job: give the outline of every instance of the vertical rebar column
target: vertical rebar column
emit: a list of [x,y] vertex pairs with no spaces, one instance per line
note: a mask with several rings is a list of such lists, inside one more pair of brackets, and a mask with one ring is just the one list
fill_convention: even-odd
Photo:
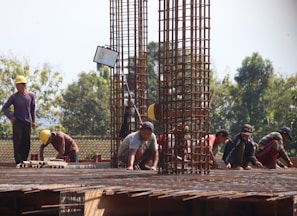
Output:
[[[123,126],[127,129],[129,133],[138,129],[142,121],[146,120],[147,116],[148,98],[148,88],[147,43],[147,0],[110,0],[110,38],[111,48],[119,52],[119,59],[115,66],[111,71],[111,143],[111,150],[112,166],[117,168],[118,164],[117,156],[118,148],[124,136],[120,137],[121,128]],[[127,124],[123,125],[124,119],[127,120]]]
[[210,0],[159,0],[159,103],[161,112],[161,117],[159,121],[160,132],[165,132],[169,134],[168,145],[164,146],[163,152],[162,152],[164,159],[160,169],[164,173],[209,173],[209,152],[208,143],[202,138],[210,132],[209,108],[210,68]]

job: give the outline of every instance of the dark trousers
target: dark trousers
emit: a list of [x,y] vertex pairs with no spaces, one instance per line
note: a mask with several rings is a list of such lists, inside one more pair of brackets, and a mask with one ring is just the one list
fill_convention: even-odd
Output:
[[31,129],[31,125],[29,124],[24,123],[18,120],[17,119],[13,125],[13,138],[14,156],[16,164],[21,163],[27,160],[29,154],[31,141],[30,142]]
[[235,168],[241,166],[246,166],[246,161],[243,165],[244,160],[243,160],[245,148],[245,143],[241,142],[238,146],[237,145],[234,153],[234,159],[232,164],[232,168]]
[[70,156],[70,162],[79,162],[79,156],[78,158],[79,154],[80,153],[76,152]]

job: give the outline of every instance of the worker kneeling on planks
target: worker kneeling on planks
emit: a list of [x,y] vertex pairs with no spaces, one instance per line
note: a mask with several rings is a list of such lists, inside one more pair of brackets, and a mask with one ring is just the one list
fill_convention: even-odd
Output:
[[[143,123],[138,131],[130,133],[128,136],[126,136],[119,148],[118,152],[119,160],[127,165],[127,169],[130,170],[137,169],[138,167],[143,170],[156,170],[159,158],[158,147],[157,143],[156,136],[153,132],[154,132],[154,127],[152,123],[148,121]],[[152,161],[152,165],[150,167],[149,162]]]
[[64,159],[65,157],[69,157],[70,162],[78,162],[78,155],[79,149],[77,144],[70,136],[65,133],[60,131],[56,132],[50,132],[50,130],[42,130],[40,133],[39,137],[42,143],[40,147],[40,159],[44,161],[44,148],[48,146],[51,143],[54,148],[58,151],[58,153],[56,157],[58,159]]
[[[293,163],[289,157],[286,151],[284,144],[286,141],[291,140],[292,142],[292,132],[290,128],[286,126],[285,126],[279,129],[279,131],[270,133],[261,138],[259,142],[259,147],[256,153],[257,158],[266,168],[271,169],[293,167]],[[280,160],[277,159],[282,158],[287,164],[287,166],[283,164]]]

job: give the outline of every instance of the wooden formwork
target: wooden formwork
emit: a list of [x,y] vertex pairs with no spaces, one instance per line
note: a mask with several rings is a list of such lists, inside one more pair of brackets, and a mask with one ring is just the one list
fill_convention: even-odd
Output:
[[204,216],[225,215],[243,215],[252,216],[256,215],[267,216],[274,215],[281,216],[296,215],[297,181],[297,172],[296,168],[277,170],[254,169],[249,171],[239,170],[214,170],[208,174],[161,175],[151,171],[130,171],[123,169],[76,169],[32,169],[0,168],[0,215],[124,215],[200,215]]

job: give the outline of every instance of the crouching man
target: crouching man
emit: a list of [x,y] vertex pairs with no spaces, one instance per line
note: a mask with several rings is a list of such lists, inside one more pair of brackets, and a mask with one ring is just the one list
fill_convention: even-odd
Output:
[[[294,165],[293,164],[288,155],[285,148],[284,143],[288,140],[292,140],[292,133],[290,128],[285,126],[284,126],[277,132],[272,132],[263,137],[259,142],[259,146],[260,146],[256,154],[257,159],[265,166],[269,169],[275,169],[279,167],[287,168],[288,165],[288,167],[292,167]],[[280,158],[282,158],[287,164],[287,166],[286,166],[278,160]]]
[[40,147],[40,159],[44,161],[44,149],[51,143],[58,153],[56,157],[58,159],[62,159],[66,156],[70,158],[70,162],[78,162],[78,155],[79,149],[77,143],[68,135],[63,132],[59,131],[60,132],[52,132],[49,130],[42,130],[39,136],[42,143]]
[[[123,141],[119,148],[118,152],[119,160],[125,164],[127,164],[127,170],[134,170],[134,165],[139,166],[140,169],[145,170],[157,170],[157,167],[159,158],[158,147],[156,137],[154,133],[154,125],[150,122],[147,121],[143,123],[138,131],[130,133]],[[148,165],[151,160],[152,162],[152,166]]]

